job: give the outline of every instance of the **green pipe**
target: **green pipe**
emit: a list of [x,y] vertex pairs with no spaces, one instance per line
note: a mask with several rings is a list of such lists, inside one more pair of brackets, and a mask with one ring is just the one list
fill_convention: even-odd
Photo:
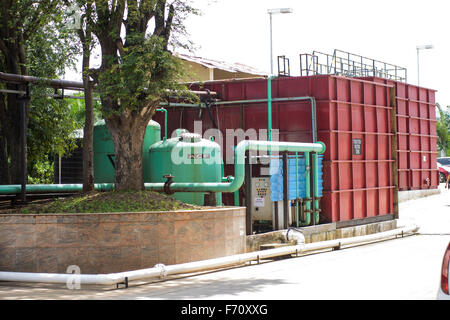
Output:
[[167,122],[168,113],[166,109],[164,108],[159,108],[155,110],[159,112],[164,112],[165,125],[164,130],[165,128],[164,132],[165,130],[164,136],[164,140],[168,139],[167,138],[167,126],[168,120]]
[[194,104],[184,103],[170,103],[164,102],[159,104],[161,108],[162,107],[180,107],[197,108],[206,108],[206,105],[203,103]]
[[[305,195],[306,199],[310,199],[311,198],[310,177],[310,153],[306,151],[304,155],[305,159],[305,169],[306,167],[305,174],[305,179],[306,183],[305,188]],[[305,217],[305,221],[301,223],[301,226],[305,226],[310,225],[311,221],[310,211],[311,209],[311,201],[307,200],[305,205],[306,207]]]
[[[235,192],[241,187],[244,181],[245,173],[245,151],[264,151],[287,152],[314,152],[321,153],[325,152],[325,146],[322,142],[314,143],[276,142],[265,141],[243,140],[235,147],[235,176],[233,181],[228,183],[180,183],[174,182],[170,184],[170,190],[174,192]],[[145,188],[149,190],[158,191],[164,191],[164,183],[145,183]]]
[[318,224],[320,215],[318,210],[320,205],[318,198],[319,196],[319,192],[318,177],[319,173],[318,166],[318,155],[315,153],[313,153],[314,171],[314,195],[315,199],[314,208],[314,214],[315,224]]
[[[219,182],[213,183],[180,183],[174,182],[170,184],[170,191],[177,192],[236,192],[243,185],[245,174],[245,155],[246,151],[259,151],[292,152],[308,152],[325,153],[325,146],[322,142],[312,143],[279,142],[244,140],[235,147],[235,177],[230,182],[224,183]],[[26,192],[71,192],[82,191],[83,184],[52,184],[50,185],[26,185]],[[0,194],[15,194],[21,192],[21,185],[2,185],[0,188]],[[163,192],[165,183],[145,183],[145,188],[148,190]],[[106,183],[104,184],[95,184],[94,189],[98,191],[108,191],[114,189],[114,183]]]
[[299,218],[298,201],[299,196],[298,189],[298,154],[296,151],[295,155],[296,163],[296,197],[295,201],[296,207],[296,227],[300,226],[299,225]]
[[234,206],[239,206],[239,190],[238,190],[234,192]]
[[[213,102],[213,105],[229,105],[238,104],[261,103],[268,102],[268,137],[270,142],[272,138],[272,102],[283,102],[302,101],[309,100],[311,104],[312,118],[312,140],[314,144],[317,140],[317,132],[316,115],[316,102],[314,97],[304,96],[298,97],[276,98],[272,98],[272,94],[271,85],[272,80],[275,76],[268,77],[268,99],[251,99],[245,100],[223,101]],[[160,106],[169,107],[181,107],[202,108],[206,108],[205,104],[201,103],[201,104],[174,103],[161,103]]]
[[[51,193],[56,192],[78,192],[83,190],[83,184],[27,184],[26,187],[26,193],[40,193],[47,192]],[[21,192],[21,185],[0,185],[0,194],[16,194]],[[106,183],[102,184],[95,184],[94,189],[98,191],[109,191],[114,189],[114,184],[110,183]]]

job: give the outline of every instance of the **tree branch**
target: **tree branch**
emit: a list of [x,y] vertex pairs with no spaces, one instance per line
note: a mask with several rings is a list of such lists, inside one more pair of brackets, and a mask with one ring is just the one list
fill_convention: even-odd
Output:
[[157,36],[159,36],[164,32],[165,28],[165,12],[166,0],[157,0],[157,2],[155,10],[155,26],[153,34]]
[[29,37],[46,21],[44,19],[50,15],[56,8],[58,4],[58,0],[53,1],[47,0],[42,0],[37,7],[31,20],[24,29],[23,34],[23,39],[28,41]]
[[171,32],[173,20],[175,12],[175,9],[173,4],[171,4],[169,8],[169,12],[165,26],[163,35],[165,40],[165,48],[167,51],[167,47],[169,40]]

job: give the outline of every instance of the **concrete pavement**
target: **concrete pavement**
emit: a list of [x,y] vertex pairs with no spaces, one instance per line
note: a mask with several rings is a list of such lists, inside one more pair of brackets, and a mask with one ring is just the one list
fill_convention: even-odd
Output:
[[450,240],[450,190],[442,189],[440,194],[400,203],[399,226],[414,223],[421,227],[418,235],[340,250],[277,261],[184,277],[153,283],[133,282],[129,288],[116,290],[110,287],[84,287],[80,290],[69,290],[60,285],[26,284],[20,283],[0,283],[0,299],[136,299],[219,299],[223,300],[258,299],[435,299],[438,285],[443,252]]

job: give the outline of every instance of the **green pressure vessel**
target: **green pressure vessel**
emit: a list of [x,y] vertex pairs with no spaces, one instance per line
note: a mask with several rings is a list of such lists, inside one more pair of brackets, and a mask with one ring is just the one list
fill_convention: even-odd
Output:
[[[163,182],[167,181],[165,175],[173,175],[173,182],[221,182],[223,174],[223,164],[220,146],[216,142],[206,139],[202,139],[200,135],[194,133],[180,132],[178,137],[165,140],[156,143],[149,148],[149,156],[150,178],[151,182]],[[204,205],[204,193],[190,192],[179,192],[174,194],[174,198],[183,202],[198,205]],[[222,205],[222,197],[221,193],[216,193],[216,205]]]
[[[104,120],[97,121],[94,126],[93,140],[94,162],[94,183],[114,183],[115,172],[114,165],[114,145],[109,131]],[[160,124],[152,120],[151,119],[147,126],[144,139],[143,148],[143,168],[144,182],[150,182],[150,174],[148,166],[146,164],[149,160],[148,148],[153,144],[161,140],[161,128]]]

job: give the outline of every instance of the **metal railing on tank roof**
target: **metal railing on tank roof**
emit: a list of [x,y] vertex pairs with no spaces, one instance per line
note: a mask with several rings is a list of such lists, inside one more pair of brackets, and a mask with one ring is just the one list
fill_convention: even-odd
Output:
[[391,80],[403,82],[407,82],[407,69],[385,62],[340,50],[336,49],[332,55],[314,50],[312,54],[300,54],[300,76],[319,75],[338,75],[350,77],[379,77]]

